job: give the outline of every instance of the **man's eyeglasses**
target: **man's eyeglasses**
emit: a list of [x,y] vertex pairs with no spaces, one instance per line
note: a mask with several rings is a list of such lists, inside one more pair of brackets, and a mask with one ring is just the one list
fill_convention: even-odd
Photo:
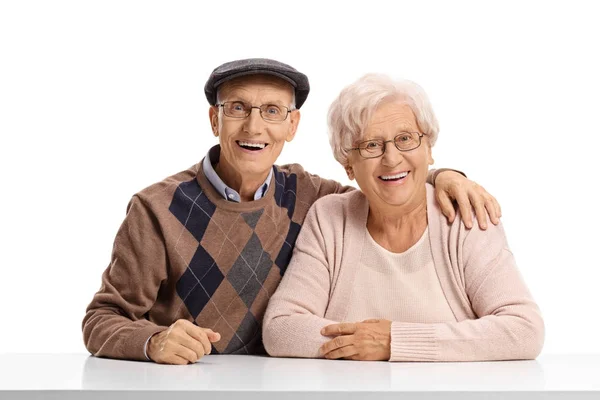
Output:
[[386,143],[393,142],[396,148],[400,151],[408,151],[413,150],[419,147],[421,143],[421,140],[424,134],[416,132],[401,132],[391,140],[384,141],[380,139],[375,139],[361,142],[355,147],[349,150],[358,150],[360,155],[365,158],[376,158],[382,156],[386,150]]
[[284,106],[273,104],[264,104],[260,106],[253,106],[241,101],[229,101],[215,105],[218,106],[223,107],[223,111],[226,116],[233,118],[244,118],[248,117],[254,108],[259,109],[260,115],[265,121],[276,122],[281,122],[286,119],[291,110]]

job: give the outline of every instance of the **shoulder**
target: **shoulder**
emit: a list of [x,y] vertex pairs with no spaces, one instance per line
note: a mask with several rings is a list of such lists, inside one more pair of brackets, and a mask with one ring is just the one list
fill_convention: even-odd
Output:
[[315,202],[313,207],[320,209],[335,211],[336,210],[350,210],[367,202],[367,200],[363,193],[359,190],[355,190],[348,192],[328,195],[319,199]]
[[342,187],[339,182],[329,179],[324,178],[316,174],[311,173],[305,170],[300,164],[295,163],[293,164],[288,164],[279,166],[275,166],[276,170],[288,177],[294,176],[299,186],[301,186],[305,189],[311,189],[318,193],[323,186]]
[[333,194],[323,197],[318,200],[310,207],[302,228],[299,240],[302,239],[302,243],[309,238],[319,237],[323,242],[324,246],[334,245],[339,247],[340,250],[348,246],[352,247],[355,243],[354,241],[365,228],[368,215],[368,203],[365,196],[358,190],[341,194]]
[[[501,221],[498,225],[492,224],[488,217],[488,226],[486,230],[481,229],[478,225],[474,210],[470,209],[473,226],[471,229],[467,229],[463,222],[463,217],[459,208],[455,206],[456,217],[452,223],[449,223],[446,217],[442,212],[435,197],[435,188],[431,185],[427,183],[428,220],[432,235],[433,234],[440,237],[441,241],[435,240],[431,244],[439,243],[453,243],[460,248],[463,253],[485,251],[493,253],[508,247],[503,225]],[[447,249],[451,251],[452,246]]]
[[301,165],[297,163],[293,163],[291,164],[279,165],[275,165],[276,169],[282,173],[289,175],[294,174],[298,175],[302,175],[307,174],[307,173]]
[[199,168],[199,164],[195,164],[185,170],[169,176],[160,181],[149,186],[134,194],[133,198],[138,200],[145,205],[150,208],[157,204],[163,205],[166,203],[170,203],[176,190],[182,185],[186,185],[199,186],[196,180],[196,178]]
[[356,190],[339,194],[331,194],[323,197],[317,200],[310,209],[307,217],[316,218],[320,220],[331,222],[343,220],[343,221],[356,219],[360,219],[364,216],[363,214],[368,213],[368,202],[363,193],[359,190]]
[[300,164],[295,163],[293,164],[287,164],[279,166],[277,164],[275,167],[275,176],[279,183],[280,179],[293,178],[296,183],[303,186],[313,187],[317,187],[319,185],[321,178],[318,176],[310,173],[305,170]]

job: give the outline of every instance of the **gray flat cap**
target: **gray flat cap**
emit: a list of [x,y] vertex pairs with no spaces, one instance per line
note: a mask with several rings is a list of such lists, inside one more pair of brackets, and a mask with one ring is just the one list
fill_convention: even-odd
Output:
[[225,63],[214,69],[206,83],[204,89],[207,100],[211,105],[215,105],[217,101],[217,90],[220,85],[235,78],[249,75],[264,74],[278,77],[288,82],[294,87],[295,91],[296,108],[299,109],[305,101],[310,90],[309,83],[307,76],[288,65],[275,60],[263,58],[254,58],[250,59],[237,60]]

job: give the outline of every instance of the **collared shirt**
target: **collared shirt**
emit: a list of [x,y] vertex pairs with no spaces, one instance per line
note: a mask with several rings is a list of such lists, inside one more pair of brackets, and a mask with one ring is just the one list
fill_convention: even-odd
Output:
[[[219,193],[227,200],[237,202],[241,202],[241,196],[237,191],[227,186],[218,175],[212,165],[218,163],[220,155],[220,145],[216,145],[210,149],[203,161],[203,168],[205,176],[215,189]],[[258,200],[264,196],[268,191],[273,174],[273,168],[271,168],[269,174],[264,182],[254,194],[254,200]]]

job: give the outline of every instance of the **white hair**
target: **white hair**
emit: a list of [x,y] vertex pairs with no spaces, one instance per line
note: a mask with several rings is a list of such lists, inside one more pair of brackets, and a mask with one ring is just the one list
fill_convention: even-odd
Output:
[[434,145],[438,137],[439,126],[428,97],[423,89],[417,83],[407,80],[394,80],[388,76],[381,74],[367,74],[352,84],[344,88],[329,108],[328,117],[329,139],[335,159],[345,167],[348,165],[348,153],[353,144],[363,137],[364,131],[371,118],[372,114],[383,101],[390,101],[397,100],[409,106],[414,114],[421,133],[428,135],[430,146]]

